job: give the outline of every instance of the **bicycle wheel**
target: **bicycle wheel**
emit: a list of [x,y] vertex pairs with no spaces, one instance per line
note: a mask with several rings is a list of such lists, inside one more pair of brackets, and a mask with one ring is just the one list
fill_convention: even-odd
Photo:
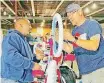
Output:
[[74,71],[66,66],[60,66],[61,78],[61,83],[76,83],[75,75]]

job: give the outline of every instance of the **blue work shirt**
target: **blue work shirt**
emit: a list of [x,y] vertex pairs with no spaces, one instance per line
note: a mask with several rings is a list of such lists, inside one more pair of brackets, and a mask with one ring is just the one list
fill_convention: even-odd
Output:
[[10,30],[4,38],[3,40],[2,47],[1,65],[1,77],[4,78],[15,80],[23,82],[29,82],[33,81],[32,71],[33,65],[34,67],[34,62],[32,61],[33,59],[33,55],[29,46],[28,43],[25,38],[21,33],[16,30]]

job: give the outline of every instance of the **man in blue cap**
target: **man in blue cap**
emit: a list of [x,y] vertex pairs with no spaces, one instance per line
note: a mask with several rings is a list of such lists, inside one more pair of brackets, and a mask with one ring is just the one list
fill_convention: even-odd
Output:
[[64,39],[70,42],[71,43],[64,43],[64,50],[68,52],[69,53],[73,50],[69,50],[73,48],[73,49],[75,53],[78,66],[80,74],[82,75],[82,79],[83,83],[104,83],[104,40],[102,34],[102,28],[98,22],[94,20],[90,19],[86,19],[83,12],[81,8],[78,4],[72,4],[68,5],[66,9],[67,15],[67,16],[70,21],[75,27],[72,32],[72,34],[71,34],[67,32],[64,33]]

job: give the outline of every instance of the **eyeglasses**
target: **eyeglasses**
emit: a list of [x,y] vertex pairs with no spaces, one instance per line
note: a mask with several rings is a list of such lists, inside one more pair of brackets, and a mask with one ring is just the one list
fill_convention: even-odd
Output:
[[69,19],[69,21],[72,17],[78,10],[74,10],[76,11],[73,11],[67,14],[67,15]]

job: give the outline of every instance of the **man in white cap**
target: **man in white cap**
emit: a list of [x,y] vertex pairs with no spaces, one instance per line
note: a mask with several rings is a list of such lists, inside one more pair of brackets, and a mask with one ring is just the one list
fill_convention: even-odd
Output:
[[76,58],[78,65],[79,71],[82,76],[82,79],[83,83],[104,83],[104,40],[102,34],[102,28],[98,22],[94,20],[90,19],[86,19],[82,10],[78,4],[72,4],[68,5],[66,9],[67,15],[67,16],[70,21],[75,27],[72,32],[72,34],[71,34],[67,32],[64,33],[64,39],[70,42],[68,43],[64,43],[64,50],[68,52],[69,53],[71,53],[69,52],[73,50],[69,50],[73,47],[74,53],[75,51]]

